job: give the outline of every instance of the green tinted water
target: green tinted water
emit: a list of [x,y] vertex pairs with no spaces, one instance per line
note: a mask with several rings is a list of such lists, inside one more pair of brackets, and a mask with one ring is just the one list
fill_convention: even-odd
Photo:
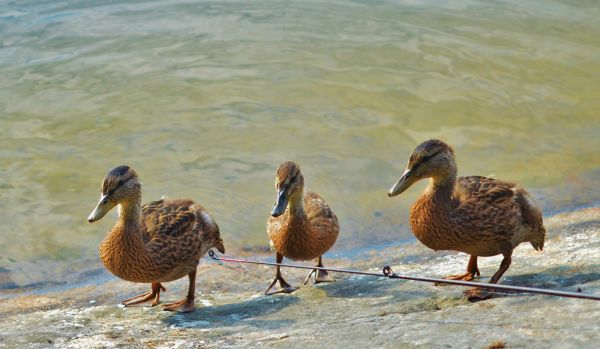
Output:
[[594,1],[531,1],[481,2],[460,0],[441,5],[439,1],[271,2],[228,2],[142,1],[137,3],[93,1],[73,3],[42,1],[0,3],[0,288],[44,284],[47,280],[64,281],[100,267],[96,252],[103,235],[115,221],[116,213],[93,225],[85,219],[98,200],[101,177],[115,165],[128,164],[136,168],[144,184],[144,201],[166,196],[194,198],[208,208],[218,222],[229,251],[236,254],[241,248],[266,246],[265,222],[274,200],[274,174],[278,164],[288,159],[300,161],[308,187],[321,193],[341,219],[342,233],[333,254],[413,237],[407,225],[408,208],[424,184],[392,200],[385,193],[401,173],[413,146],[430,137],[440,137],[456,147],[460,175],[481,174],[521,182],[532,191],[547,213],[597,203],[600,198],[600,46],[599,3]]

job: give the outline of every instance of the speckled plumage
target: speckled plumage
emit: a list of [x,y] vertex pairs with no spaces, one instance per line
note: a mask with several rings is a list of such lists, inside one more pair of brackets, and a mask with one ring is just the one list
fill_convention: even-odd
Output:
[[410,213],[410,223],[414,234],[423,244],[435,250],[455,250],[478,256],[494,256],[502,253],[501,248],[506,243],[513,249],[522,242],[529,241],[538,251],[543,249],[545,231],[543,227],[541,212],[531,204],[532,200],[528,192],[518,185],[480,176],[458,177],[452,192],[448,195],[447,188],[439,188],[425,191],[412,207]]
[[[492,277],[491,282],[496,283],[509,266],[513,249],[523,242],[529,242],[537,250],[543,250],[545,235],[541,212],[528,192],[519,185],[481,176],[456,177],[457,170],[453,151],[451,147],[439,140],[429,140],[418,146],[411,156],[405,174],[390,191],[389,196],[400,194],[417,181],[424,178],[430,178],[430,183],[410,210],[410,222],[412,230],[418,240],[428,247],[437,250],[453,250],[468,253],[472,257],[466,274],[449,277],[453,279],[471,280],[479,272],[476,261],[478,256],[492,256],[501,254],[505,257],[498,272]],[[477,291],[470,295],[476,297],[481,296]]]
[[339,230],[338,219],[318,193],[307,191],[303,198],[304,208],[304,215],[299,215],[291,214],[289,209],[279,217],[269,217],[267,224],[267,231],[273,248],[287,258],[294,260],[310,260],[315,259],[327,252],[334,244],[338,236]]
[[[101,201],[90,216],[90,222],[100,219],[114,206],[120,205],[119,219],[103,240],[100,247],[100,257],[106,268],[115,275],[127,281],[153,284],[153,290],[159,289],[154,295],[157,303],[160,288],[164,289],[160,283],[176,280],[186,275],[190,276],[190,286],[192,290],[198,261],[209,249],[214,247],[224,253],[224,247],[218,227],[202,206],[186,199],[174,200],[163,199],[151,202],[140,208],[141,194],[141,186],[133,169],[125,166],[112,169],[103,180]],[[187,305],[186,312],[193,308],[193,303]],[[176,308],[167,310],[181,310]]]
[[141,224],[128,226],[118,223],[110,231],[102,242],[100,248],[100,257],[107,269],[120,278],[133,282],[145,283],[173,281],[185,276],[196,269],[199,259],[211,248],[217,243],[211,243],[209,236],[219,239],[219,229],[217,225],[205,222],[201,214],[206,209],[190,200],[160,200],[145,204],[142,208]]
[[[304,179],[297,164],[293,162],[285,162],[279,167],[276,177],[276,189],[280,192],[278,202],[267,222],[267,231],[271,244],[277,253],[277,259],[279,263],[285,257],[295,260],[308,260],[317,259],[317,266],[322,266],[321,256],[333,246],[339,234],[339,224],[336,216],[320,195],[311,191],[304,193]],[[315,270],[317,282],[326,281],[325,277],[327,273]],[[278,267],[276,279],[285,290],[285,281],[282,279]],[[280,212],[276,212],[281,200],[288,200],[280,208]]]

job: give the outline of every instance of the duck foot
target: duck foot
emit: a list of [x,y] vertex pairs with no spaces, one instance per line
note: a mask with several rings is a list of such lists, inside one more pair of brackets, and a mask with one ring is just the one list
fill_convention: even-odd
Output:
[[[315,279],[314,284],[325,282],[332,282],[335,280],[331,277],[329,277],[329,275],[327,271],[322,269],[313,269],[309,275],[308,275],[304,281],[304,285],[306,285],[310,279],[313,274],[315,274]],[[324,267],[322,263],[322,256],[318,256],[317,263],[315,267],[321,268],[325,268]]]
[[149,291],[122,301],[122,304],[126,307],[146,302],[152,300],[154,301],[150,305],[152,308],[160,303],[160,294],[161,290],[166,292],[166,288],[159,283],[152,283],[151,291]]
[[163,310],[168,311],[174,311],[182,313],[192,312],[195,308],[194,299],[189,297],[187,297],[175,303],[166,304],[163,306]]
[[314,273],[315,277],[314,283],[316,284],[326,282],[334,282],[335,280],[331,277],[330,277],[328,272],[324,270],[317,269],[313,269],[309,275],[308,275],[304,281],[304,285],[308,284],[309,280],[313,275]]
[[[290,293],[298,289],[297,287],[294,287],[290,285],[281,277],[276,277],[271,283],[265,292],[265,295],[271,295],[279,293]],[[274,291],[270,291],[276,283],[279,285],[279,289]]]
[[475,288],[464,291],[465,296],[466,295],[468,300],[473,303],[479,301],[488,299],[493,297],[493,293],[488,290],[480,288]]
[[[442,278],[444,279],[451,280],[470,281],[474,280],[475,279],[475,275],[474,274],[470,272],[465,272],[467,273],[461,274],[453,275]],[[451,284],[441,283],[435,283],[435,286],[451,286]]]

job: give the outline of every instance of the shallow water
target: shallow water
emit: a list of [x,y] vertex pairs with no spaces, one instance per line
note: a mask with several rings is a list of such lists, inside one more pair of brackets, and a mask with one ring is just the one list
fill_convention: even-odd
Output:
[[0,288],[36,287],[77,278],[95,278],[98,267],[97,247],[117,215],[112,213],[98,223],[88,224],[85,219],[98,200],[101,178],[111,167],[127,163],[136,169],[144,184],[144,200],[186,196],[202,202],[218,222],[230,253],[266,246],[265,221],[274,199],[274,172],[279,163],[288,159],[300,161],[308,187],[321,193],[338,215],[343,230],[332,256],[376,244],[413,238],[407,225],[408,208],[425,184],[420,184],[398,198],[389,199],[385,192],[397,180],[413,147],[429,137],[440,137],[456,147],[460,175],[479,174],[520,182],[532,191],[547,214],[600,202],[600,91],[599,4],[594,1],[514,1],[482,2],[461,0],[444,4],[437,1],[273,2],[228,2],[142,1],[134,3],[93,1],[77,2],[36,1],[0,3]]

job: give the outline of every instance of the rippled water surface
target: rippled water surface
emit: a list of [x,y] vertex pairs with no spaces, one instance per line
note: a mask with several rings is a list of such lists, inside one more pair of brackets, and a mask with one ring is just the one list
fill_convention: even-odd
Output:
[[418,185],[393,201],[386,196],[387,189],[399,177],[414,146],[430,137],[441,137],[456,147],[460,175],[479,174],[517,181],[530,188],[547,213],[598,203],[600,196],[600,24],[600,4],[596,1],[356,1],[352,2],[136,1],[71,1],[0,2],[0,288],[33,287],[84,277],[101,266],[96,253],[99,243],[116,218],[114,212],[96,224],[87,224],[86,217],[97,202],[102,176],[117,164],[133,165],[144,183],[144,201],[166,196],[194,198],[208,208],[218,222],[230,253],[266,246],[265,221],[275,199],[274,174],[279,163],[288,159],[300,161],[308,187],[321,193],[339,216],[343,231],[332,255],[352,253],[354,249],[413,238],[407,225],[408,208],[425,184]]

